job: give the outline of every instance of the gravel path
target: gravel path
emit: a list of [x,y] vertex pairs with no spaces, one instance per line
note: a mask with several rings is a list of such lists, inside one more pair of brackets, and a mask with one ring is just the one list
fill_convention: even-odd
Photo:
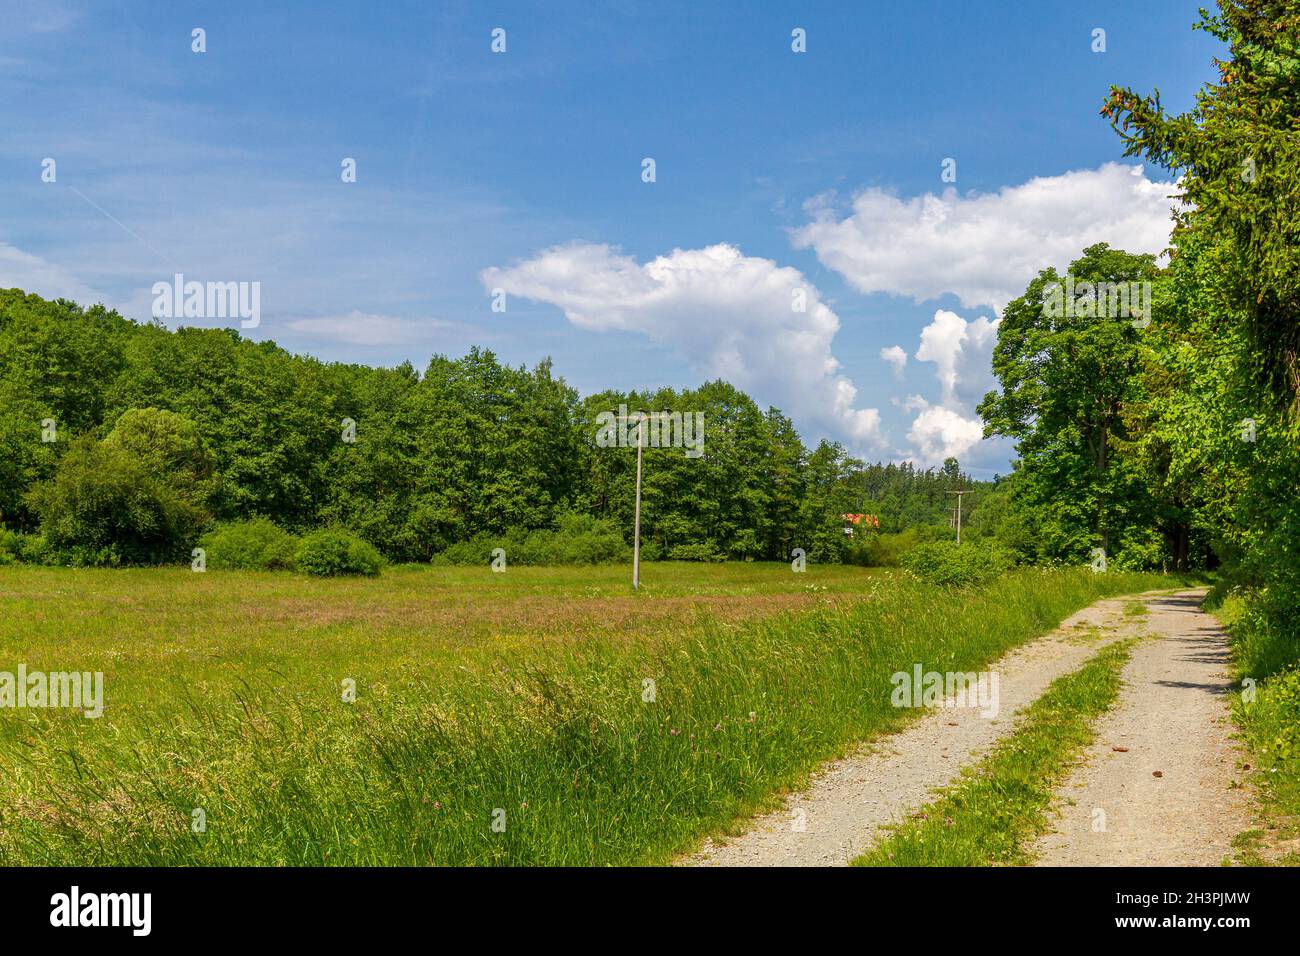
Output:
[[1232,837],[1250,825],[1248,798],[1243,789],[1230,789],[1237,761],[1229,715],[1231,684],[1227,671],[1228,641],[1214,619],[1198,608],[1204,591],[1191,591],[1169,596],[1148,597],[1147,629],[1154,639],[1137,644],[1123,674],[1126,684],[1117,703],[1097,724],[1097,737],[1081,764],[1058,794],[1061,814],[1056,831],[1039,841],[1035,848],[1039,865],[1129,866],[1213,866],[1229,857]]
[[[907,811],[929,800],[932,791],[953,781],[962,767],[972,762],[1012,729],[1014,713],[1040,696],[1053,680],[1075,669],[1105,644],[1138,632],[1138,625],[1122,611],[1129,598],[1103,600],[1067,619],[1056,631],[1006,654],[990,668],[999,678],[999,713],[988,719],[975,707],[933,709],[901,732],[883,737],[845,759],[828,764],[812,780],[807,790],[788,796],[783,809],[757,818],[747,833],[718,845],[708,840],[698,853],[679,861],[686,865],[756,866],[844,865],[868,848],[883,825],[900,820]],[[1100,628],[1101,636],[1089,639],[1082,636],[1092,628]]]

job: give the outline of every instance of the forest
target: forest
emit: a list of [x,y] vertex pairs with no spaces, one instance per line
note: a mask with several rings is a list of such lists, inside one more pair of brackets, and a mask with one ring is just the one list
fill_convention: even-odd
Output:
[[786,560],[797,546],[815,560],[866,562],[862,536],[846,536],[844,513],[870,513],[886,535],[921,526],[945,534],[956,488],[968,488],[967,514],[978,520],[980,492],[993,488],[964,474],[954,459],[936,471],[905,464],[865,465],[833,442],[806,449],[789,418],[720,380],[689,390],[578,395],[545,361],[530,369],[504,367],[491,352],[476,350],[457,360],[435,355],[424,370],[324,363],[224,329],[166,328],[156,322],[139,324],[99,305],[87,307],[12,291],[0,292],[0,512],[11,553],[46,563],[114,565],[187,562],[198,537],[217,524],[263,518],[289,533],[339,527],[373,544],[392,562],[427,561],[455,546],[560,526],[631,537],[636,447],[598,447],[601,418],[620,408],[703,414],[705,440],[702,457],[669,447],[645,448],[643,538],[648,558]]

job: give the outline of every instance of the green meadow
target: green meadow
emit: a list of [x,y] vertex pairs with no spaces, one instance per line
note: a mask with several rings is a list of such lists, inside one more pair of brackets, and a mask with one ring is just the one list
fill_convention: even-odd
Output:
[[1101,597],[1170,585],[1163,576],[1035,569],[1012,572],[978,592],[938,588],[892,572],[816,564],[795,575],[787,564],[647,564],[641,592],[631,592],[626,568],[473,568],[398,566],[373,579],[318,579],[282,572],[0,567],[0,671],[98,671],[104,674],[104,714],[96,720],[66,709],[0,708],[0,864],[247,865],[589,865],[662,863],[773,801],[822,761],[909,718],[890,705],[890,673],[920,664],[939,670],[973,670]]

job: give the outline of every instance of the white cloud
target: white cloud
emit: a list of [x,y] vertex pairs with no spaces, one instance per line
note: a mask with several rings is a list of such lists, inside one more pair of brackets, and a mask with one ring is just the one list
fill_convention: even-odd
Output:
[[25,252],[13,246],[0,242],[0,289],[18,288],[28,293],[34,293],[48,299],[66,298],[74,300],[83,307],[102,302],[109,304],[106,297],[89,288],[65,268],[42,258]]
[[947,457],[957,457],[965,466],[987,457],[993,445],[982,438],[983,424],[973,409],[985,392],[996,385],[991,369],[991,355],[1000,321],[982,317],[969,321],[952,312],[940,309],[936,311],[930,324],[922,330],[915,359],[934,363],[942,400],[935,406],[917,394],[893,403],[907,412],[916,413],[907,436],[912,445],[910,456],[927,465],[938,465]]
[[914,394],[901,399],[896,397],[891,399],[891,403],[896,407],[908,412],[919,411],[929,407],[929,402],[922,396],[918,394]]
[[969,465],[965,459],[972,448],[981,441],[983,434],[983,423],[977,418],[968,418],[952,408],[940,406],[927,406],[915,417],[907,437],[915,449],[917,457],[926,465],[940,464],[946,457],[955,457]]
[[351,313],[344,315],[297,319],[287,323],[287,327],[292,331],[323,339],[355,345],[387,345],[408,344],[424,338],[428,329],[443,324],[436,321],[419,323],[393,316],[363,313],[354,309]]
[[909,296],[919,302],[953,292],[965,308],[992,306],[998,310],[1021,293],[1036,273],[1050,264],[1063,269],[1089,245],[1103,241],[1132,253],[1161,253],[1168,244],[1175,183],[1149,180],[1141,168],[1107,163],[1098,168],[1038,178],[988,194],[959,194],[955,189],[905,200],[875,187],[856,194],[850,215],[840,220],[822,196],[805,204],[813,221],[791,233],[795,247],[814,249],[821,263],[842,274],[853,287],[865,293],[883,292]]
[[962,398],[981,399],[986,385],[992,386],[991,357],[1000,320],[991,321],[985,316],[969,322],[951,311],[937,310],[930,324],[923,329],[915,358],[919,361],[934,362],[940,384],[943,404],[950,404]]
[[907,354],[904,349],[896,345],[880,349],[880,358],[892,366],[896,378],[901,378],[907,363]]
[[[501,288],[511,295],[547,302],[559,307],[574,326],[593,331],[619,330],[636,332],[674,348],[705,375],[722,377],[750,393],[758,402],[776,404],[806,427],[813,425],[844,436],[860,449],[880,446],[880,418],[877,409],[855,407],[857,389],[842,373],[830,347],[840,321],[801,272],[766,259],[746,256],[728,243],[690,250],[678,249],[642,264],[607,245],[575,243],[546,249],[530,259],[505,268],[489,268],[480,273],[485,289]],[[795,308],[802,296],[803,310]]]

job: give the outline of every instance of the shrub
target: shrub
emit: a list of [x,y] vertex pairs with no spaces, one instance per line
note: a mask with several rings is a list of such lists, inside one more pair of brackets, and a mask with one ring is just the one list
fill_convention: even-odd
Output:
[[262,570],[293,569],[299,539],[267,519],[261,517],[222,525],[201,538],[200,546],[204,549],[209,566],[221,569],[255,569]]
[[10,531],[0,526],[0,564],[7,564],[22,559],[24,541],[23,536],[16,532]]
[[1275,606],[1269,589],[1257,589],[1233,582],[1230,577],[1215,586],[1206,597],[1203,607],[1216,615],[1232,637],[1234,666],[1238,676],[1264,679],[1300,664],[1300,634],[1294,622],[1294,614]]
[[218,485],[210,454],[192,421],[160,409],[131,409],[122,415],[109,435],[100,442],[88,434],[73,440],[59,462],[52,479],[35,485],[26,496],[26,504],[39,517],[41,533],[54,561],[78,565],[157,564],[186,558],[201,530],[211,521],[210,504]]
[[43,564],[52,563],[48,546],[42,536],[13,531],[0,527],[0,564],[19,562],[34,564]]
[[513,553],[507,548],[508,558],[525,565],[561,564],[570,565],[589,565],[613,563],[630,559],[631,551],[612,521],[581,514],[565,514],[559,519],[558,528],[554,531],[542,529],[529,533],[516,545]]
[[495,547],[505,549],[508,564],[527,565],[589,565],[613,563],[630,560],[631,550],[612,521],[581,514],[569,514],[561,517],[557,529],[542,529],[526,532],[516,530],[504,535],[483,534],[449,546],[433,559],[434,564],[474,565],[489,564]]
[[147,462],[132,451],[86,437],[74,439],[59,464],[53,479],[35,486],[27,495],[27,502],[40,519],[40,529],[55,561],[77,565],[149,564],[175,561],[188,553],[209,515],[193,502],[185,499]]
[[1130,571],[1160,570],[1164,561],[1165,547],[1162,537],[1156,529],[1137,529],[1126,535],[1115,555],[1108,563],[1117,570]]
[[698,543],[687,543],[675,545],[669,548],[667,555],[670,560],[710,562],[721,562],[725,560],[725,555],[719,552],[711,542],[702,542]]
[[927,582],[952,587],[971,587],[988,583],[1010,569],[1014,563],[1013,555],[996,544],[985,542],[958,544],[954,541],[935,541],[919,545],[902,556],[901,563],[910,573]]
[[882,533],[860,532],[846,548],[844,563],[875,567],[891,567],[900,565],[902,555],[923,543],[934,540],[939,531],[933,528],[917,525],[896,533]]
[[432,558],[430,563],[437,565],[487,565],[491,559],[491,552],[496,547],[504,547],[510,554],[509,538],[487,535],[480,535],[451,545]]
[[361,575],[374,576],[380,572],[383,560],[379,553],[370,543],[342,529],[322,529],[304,536],[298,544],[295,554],[295,565],[300,572],[318,576]]

